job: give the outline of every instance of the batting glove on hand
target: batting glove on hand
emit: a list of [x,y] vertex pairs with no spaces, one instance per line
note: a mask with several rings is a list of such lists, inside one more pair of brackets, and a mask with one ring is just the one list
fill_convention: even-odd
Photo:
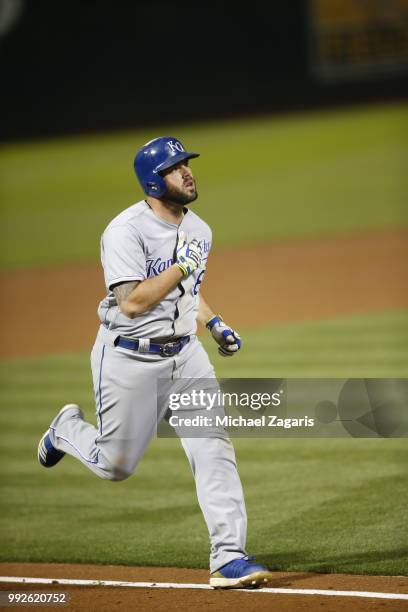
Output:
[[200,267],[202,256],[202,251],[200,243],[195,238],[188,244],[185,238],[185,234],[182,230],[179,234],[179,237],[176,252],[176,264],[181,270],[185,277],[189,276],[193,271]]
[[218,351],[221,355],[226,357],[233,356],[241,347],[241,339],[238,333],[225,324],[220,316],[215,316],[206,323],[206,327],[210,330],[214,339],[219,345]]

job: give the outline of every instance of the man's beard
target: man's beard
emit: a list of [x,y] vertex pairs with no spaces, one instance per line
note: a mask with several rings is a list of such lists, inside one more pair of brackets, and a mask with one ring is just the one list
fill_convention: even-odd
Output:
[[196,200],[198,196],[198,193],[196,189],[191,195],[185,193],[175,188],[168,188],[162,198],[170,202],[181,205],[186,205]]

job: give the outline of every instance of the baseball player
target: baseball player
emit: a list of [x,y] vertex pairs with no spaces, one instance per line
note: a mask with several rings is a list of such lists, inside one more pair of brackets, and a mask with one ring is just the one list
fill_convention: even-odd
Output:
[[[135,156],[135,172],[147,198],[123,211],[109,223],[101,238],[101,259],[108,294],[99,305],[98,313],[101,323],[91,355],[91,362],[96,403],[97,426],[87,423],[78,404],[69,404],[63,407],[39,442],[38,457],[40,464],[47,468],[56,465],[68,452],[101,478],[119,481],[131,476],[156,431],[158,422],[167,417],[169,392],[176,388],[180,392],[191,390],[192,381],[202,381],[202,388],[216,390],[218,386],[214,370],[204,349],[196,336],[197,321],[206,326],[219,346],[220,355],[232,356],[242,347],[239,335],[211,310],[200,292],[212,238],[210,227],[187,206],[197,199],[196,183],[188,161],[200,155],[185,150],[181,142],[173,137],[159,137],[145,144]],[[245,551],[247,519],[243,495],[232,444],[223,428],[209,428],[204,437],[187,437],[176,427],[195,479],[198,500],[208,528],[211,543],[210,564],[210,585],[219,589],[263,585],[271,576],[267,568],[256,563]],[[158,397],[158,380],[166,382]],[[206,409],[194,407],[195,413]]]

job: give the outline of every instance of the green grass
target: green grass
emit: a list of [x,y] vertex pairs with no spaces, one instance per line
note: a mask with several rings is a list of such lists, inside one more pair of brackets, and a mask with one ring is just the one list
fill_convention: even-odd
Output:
[[408,310],[403,310],[372,314],[346,316],[329,320],[294,323],[266,328],[242,331],[243,345],[242,353],[235,359],[220,358],[214,351],[211,340],[207,338],[205,342],[206,347],[217,360],[217,372],[219,377],[264,377],[268,378],[291,377],[351,378],[356,377],[376,378],[397,377],[408,377]]
[[[191,162],[199,182],[200,197],[194,207],[213,227],[216,244],[236,244],[274,240],[296,235],[319,235],[408,224],[407,185],[404,167],[407,160],[404,128],[407,123],[407,106],[400,104],[375,107],[211,123],[192,126],[168,126],[159,128],[161,133],[176,133],[190,149],[202,151],[202,158]],[[7,268],[98,259],[99,235],[113,216],[143,196],[133,175],[133,156],[138,147],[157,133],[149,130],[0,146],[2,219],[0,236],[2,244],[1,266]]]
[[[122,483],[103,482],[70,457],[48,472],[37,465],[35,456],[38,439],[61,404],[67,401],[78,401],[83,405],[88,419],[95,420],[88,355],[81,353],[1,362],[0,462],[1,470],[1,560],[208,567],[208,535],[196,501],[191,471],[178,441],[174,439],[155,439],[132,478]],[[407,471],[408,449],[405,439],[264,439],[238,439],[234,441],[246,497],[249,519],[248,549],[276,569],[383,574],[408,574],[408,529],[405,517],[408,500]],[[214,343],[208,346],[219,376],[316,376],[325,377],[406,376],[408,312],[394,312],[311,323],[295,324],[243,333],[245,344],[242,354],[232,359],[217,357]]]

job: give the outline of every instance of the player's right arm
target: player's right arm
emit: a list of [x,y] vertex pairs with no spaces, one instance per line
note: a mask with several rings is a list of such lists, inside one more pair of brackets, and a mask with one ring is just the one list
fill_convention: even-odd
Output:
[[174,263],[171,267],[154,277],[141,281],[126,282],[122,284],[115,286],[113,290],[116,300],[121,311],[124,315],[130,318],[134,318],[149,310],[156,305],[170,292],[177,286],[183,277],[183,271]]
[[176,251],[176,260],[174,264],[156,276],[142,281],[132,281],[119,284],[113,287],[113,291],[117,302],[122,313],[129,318],[134,318],[153,308],[156,305],[179,284],[183,277],[187,277],[196,269],[201,265],[201,258],[202,256],[201,247],[197,240],[193,240],[189,243],[187,243],[181,231]]

